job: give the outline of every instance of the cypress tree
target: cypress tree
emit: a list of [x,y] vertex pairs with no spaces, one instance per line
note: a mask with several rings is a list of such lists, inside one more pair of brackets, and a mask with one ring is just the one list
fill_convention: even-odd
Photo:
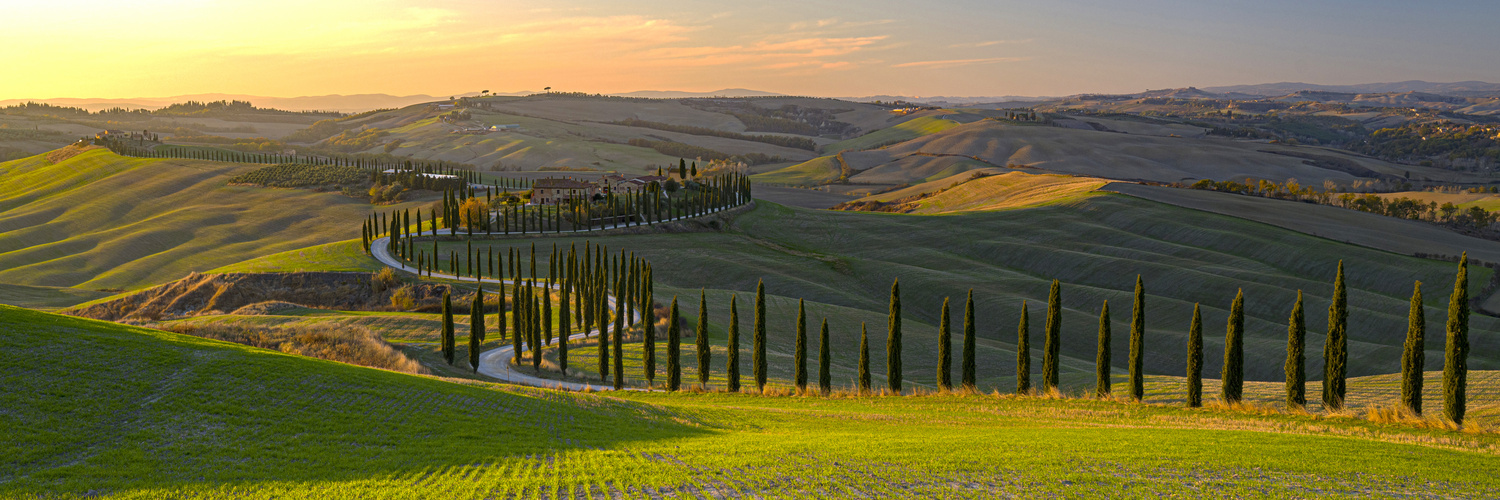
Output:
[[1108,303],[1106,299],[1102,306],[1099,318],[1098,341],[1096,361],[1096,397],[1107,398],[1111,392],[1110,368],[1111,356],[1111,335]]
[[[643,328],[643,359],[648,388],[654,379],[656,363],[655,340],[656,331],[653,323]],[[644,310],[654,323],[655,319],[654,306],[654,295],[651,266],[646,267],[645,286],[646,306]]]
[[819,379],[820,392],[826,396],[831,392],[830,357],[829,336],[829,329],[826,317],[822,322],[820,334],[820,347],[819,360],[820,364]]
[[700,289],[699,317],[695,336],[697,352],[698,377],[701,389],[705,389],[710,375],[710,361],[711,353],[708,341],[708,312],[706,302],[706,290]]
[[613,357],[616,389],[623,387],[623,336],[626,329],[625,320],[618,297],[622,296],[624,287],[623,282],[623,276],[617,275],[616,279],[615,294],[616,298],[615,305],[615,318],[613,334]]
[[795,375],[795,384],[799,392],[805,392],[807,383],[806,354],[807,335],[805,321],[805,305],[803,300],[799,299],[799,303],[795,333],[795,351],[794,355]]
[[542,313],[540,318],[542,325],[540,332],[542,339],[542,345],[550,345],[553,334],[552,324],[553,316],[551,304],[551,285],[547,284],[542,287],[542,302],[541,309]]
[[737,305],[737,296],[731,295],[730,316],[728,330],[728,344],[726,366],[726,387],[729,392],[739,392],[740,387],[739,356],[739,335]]
[[1130,347],[1130,362],[1131,398],[1136,401],[1142,401],[1144,394],[1144,368],[1143,364],[1144,354],[1145,316],[1145,296],[1142,277],[1138,275],[1135,289],[1131,328]]
[[867,329],[866,323],[861,322],[861,334],[859,360],[858,388],[861,395],[868,394],[871,388],[871,378]]
[[560,283],[561,291],[559,306],[559,325],[558,356],[559,372],[566,377],[568,365],[568,345],[571,334],[570,307],[573,278],[570,275]]
[[528,301],[531,307],[529,319],[532,333],[531,340],[531,345],[532,363],[534,371],[539,372],[542,358],[542,345],[541,340],[543,336],[542,327],[541,301],[537,299],[537,291],[534,286],[530,288],[530,300]]
[[1023,301],[1018,327],[1017,356],[1017,394],[1028,394],[1031,390],[1031,378],[1029,342],[1029,315],[1027,309],[1027,303]]
[[1289,408],[1299,408],[1305,405],[1305,340],[1306,332],[1302,291],[1298,290],[1298,295],[1289,319],[1288,330],[1287,355],[1284,368],[1286,392],[1286,403]]
[[1325,364],[1323,392],[1323,400],[1325,407],[1331,410],[1342,409],[1345,392],[1345,382],[1347,354],[1347,298],[1343,262],[1339,261],[1335,283],[1334,294],[1329,310],[1328,334],[1326,339],[1324,352]]
[[1202,403],[1202,373],[1203,351],[1202,321],[1199,303],[1195,303],[1188,339],[1187,374],[1188,393],[1187,402],[1187,407],[1200,407]]
[[443,322],[441,344],[441,352],[446,362],[451,366],[454,361],[454,327],[450,292],[445,291],[444,295],[443,310]]
[[[593,309],[598,326],[598,352],[597,369],[601,383],[608,382],[611,367],[610,362],[610,344],[608,310],[607,298],[603,292],[605,288],[603,269],[596,271],[594,290],[589,307]],[[651,378],[650,371],[654,370],[654,365],[647,370],[648,388]]]
[[765,307],[765,296],[763,279],[757,286],[754,319],[753,346],[753,375],[759,392],[763,393],[767,378]]
[[1226,403],[1238,403],[1242,400],[1243,380],[1243,338],[1244,320],[1243,289],[1238,292],[1232,304],[1227,326],[1224,362],[1222,373],[1222,397]]
[[517,278],[513,283],[511,295],[511,299],[512,341],[513,351],[512,363],[519,366],[523,345],[524,332],[523,321],[524,313],[520,282]]
[[1043,392],[1055,391],[1059,384],[1060,327],[1061,315],[1060,281],[1054,279],[1050,289],[1045,332],[1043,374]]
[[1404,345],[1402,364],[1402,376],[1401,403],[1415,414],[1420,415],[1422,410],[1422,398],[1425,345],[1425,315],[1422,303],[1421,281],[1414,283],[1414,290],[1410,301],[1408,330]]
[[474,372],[476,372],[479,365],[479,348],[484,336],[483,291],[482,286],[476,293],[473,305],[471,306],[470,317],[471,330],[469,341],[469,361]]
[[893,281],[889,308],[888,325],[887,360],[887,374],[889,390],[899,396],[902,388],[901,343],[902,338],[901,323],[901,306],[899,292],[899,279]]
[[939,321],[938,344],[937,383],[941,391],[951,391],[951,331],[950,319],[949,298],[945,297],[941,310]]
[[1447,339],[1445,350],[1444,381],[1444,414],[1446,418],[1458,424],[1462,424],[1466,413],[1467,358],[1469,349],[1468,332],[1469,315],[1468,296],[1467,255],[1466,251],[1461,257],[1453,291],[1450,298],[1446,327]]
[[970,391],[976,390],[975,355],[976,346],[975,341],[974,307],[972,287],[968,292],[964,316],[964,339],[962,367],[962,384],[964,389]]
[[680,320],[676,295],[672,301],[669,318],[668,335],[668,391],[676,391],[680,389]]

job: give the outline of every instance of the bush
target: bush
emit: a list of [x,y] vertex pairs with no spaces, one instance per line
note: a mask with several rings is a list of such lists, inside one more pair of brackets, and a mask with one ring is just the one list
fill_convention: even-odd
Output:
[[276,350],[286,353],[407,373],[429,373],[426,368],[403,354],[381,338],[364,327],[345,325],[335,325],[260,327],[217,324],[209,325],[174,324],[165,326],[166,330],[181,334],[226,341],[260,348]]
[[409,311],[417,307],[410,284],[399,288],[392,294],[391,300],[391,304],[393,308],[399,311]]
[[394,269],[389,267],[384,267],[379,271],[372,274],[372,290],[376,293],[381,293],[392,288],[401,283]]
[[239,175],[229,180],[230,184],[250,184],[271,187],[300,187],[329,185],[358,186],[369,182],[369,175],[358,167],[350,166],[294,164],[290,163],[264,167]]

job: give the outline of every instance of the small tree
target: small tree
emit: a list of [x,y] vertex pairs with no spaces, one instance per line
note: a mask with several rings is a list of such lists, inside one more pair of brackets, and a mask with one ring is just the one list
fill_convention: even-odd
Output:
[[1468,295],[1467,256],[1466,251],[1460,259],[1458,272],[1450,299],[1446,327],[1447,339],[1445,349],[1444,382],[1444,417],[1458,424],[1462,424],[1466,411],[1466,389],[1468,344]]
[[1342,409],[1345,392],[1345,381],[1347,354],[1347,295],[1345,287],[1344,267],[1342,261],[1339,261],[1332,301],[1329,309],[1328,334],[1326,339],[1324,352],[1325,366],[1323,392],[1323,400],[1325,407],[1331,410]]
[[1144,369],[1143,362],[1144,358],[1145,312],[1145,295],[1142,277],[1138,275],[1135,289],[1130,338],[1130,397],[1136,401],[1142,401],[1144,394]]
[[1202,403],[1202,370],[1203,352],[1202,321],[1199,303],[1195,303],[1194,310],[1191,322],[1188,341],[1187,374],[1188,393],[1187,402],[1187,407],[1199,407]]
[[1111,358],[1111,335],[1108,303],[1106,299],[1101,308],[1098,330],[1098,341],[1096,361],[1096,398],[1108,398],[1111,392],[1110,368]]
[[1422,398],[1425,339],[1425,316],[1422,302],[1421,281],[1414,283],[1414,288],[1409,307],[1408,330],[1404,345],[1402,364],[1401,404],[1420,416],[1422,410]]
[[740,388],[739,351],[739,327],[737,307],[737,296],[731,295],[730,316],[728,328],[728,344],[726,366],[726,389],[730,392],[739,392]]
[[805,305],[803,300],[799,299],[797,318],[795,329],[795,351],[794,355],[795,377],[795,384],[799,392],[805,391],[807,383],[806,354],[807,335],[805,321]]
[[1031,377],[1029,343],[1029,315],[1027,309],[1027,303],[1023,301],[1018,328],[1018,338],[1016,350],[1017,354],[1017,394],[1028,394],[1031,390]]
[[443,310],[443,320],[441,344],[441,348],[442,354],[446,362],[451,366],[454,362],[455,338],[455,331],[452,312],[451,296],[449,292],[445,291],[444,295]]
[[1060,284],[1059,280],[1053,280],[1049,294],[1049,298],[1046,321],[1045,341],[1044,345],[1043,392],[1051,392],[1056,390],[1059,384],[1059,371],[1061,312]]
[[763,280],[758,282],[756,296],[753,341],[753,358],[754,376],[758,391],[764,393],[767,377],[765,309],[765,295]]
[[869,354],[869,347],[866,323],[861,322],[861,335],[858,367],[858,389],[860,394],[869,394],[871,387],[871,378]]
[[962,386],[969,391],[975,390],[976,382],[975,352],[976,348],[975,343],[974,306],[972,287],[968,292],[964,316],[964,341],[962,367]]
[[1241,401],[1243,389],[1243,359],[1244,299],[1242,288],[1238,293],[1232,304],[1227,326],[1224,363],[1222,371],[1222,396],[1225,402],[1233,404]]
[[945,297],[942,307],[939,320],[938,345],[938,365],[937,382],[941,391],[951,391],[951,343],[949,299]]
[[901,308],[899,292],[899,278],[892,283],[888,317],[887,368],[887,376],[889,389],[897,395],[901,393],[902,386],[901,345]]
[[483,299],[484,293],[481,286],[476,293],[470,312],[470,321],[471,329],[469,341],[469,361],[474,372],[477,373],[477,369],[480,361],[479,352],[480,345],[483,340],[485,327],[484,323],[483,304]]
[[1305,386],[1305,342],[1306,332],[1302,291],[1298,290],[1298,295],[1289,319],[1288,332],[1287,355],[1285,364],[1286,402],[1288,408],[1300,408],[1306,405]]
[[680,356],[680,319],[676,295],[674,295],[669,314],[668,337],[668,391],[676,391],[680,389],[680,377],[681,373]]
[[700,290],[700,300],[698,324],[696,330],[696,337],[698,376],[700,384],[700,389],[705,389],[710,375],[710,359],[711,353],[708,341],[708,325],[709,319],[706,301],[706,290]]
[[830,356],[829,335],[828,321],[825,317],[822,322],[820,333],[820,344],[819,361],[820,365],[819,378],[819,386],[821,394],[825,396],[831,392]]

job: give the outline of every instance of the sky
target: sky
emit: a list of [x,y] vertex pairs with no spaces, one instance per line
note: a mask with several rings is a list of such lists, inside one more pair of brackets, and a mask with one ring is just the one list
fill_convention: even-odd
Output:
[[644,1],[378,0],[225,0],[49,1],[1,0],[0,98],[126,98],[221,93],[285,97],[365,93],[450,95],[469,92],[566,91],[614,93],[642,90],[710,91],[732,87],[815,96],[1050,96],[1292,81],[1321,84],[1347,84],[1398,81],[1500,81],[1499,1],[1302,0],[1223,1],[1105,0],[743,1],[648,0]]

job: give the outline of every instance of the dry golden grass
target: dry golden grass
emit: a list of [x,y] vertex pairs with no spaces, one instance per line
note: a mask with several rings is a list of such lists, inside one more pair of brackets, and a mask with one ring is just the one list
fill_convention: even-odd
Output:
[[425,374],[429,371],[416,361],[409,358],[366,328],[346,325],[259,327],[232,325],[169,324],[163,327],[166,331],[280,351],[286,353],[407,373]]

